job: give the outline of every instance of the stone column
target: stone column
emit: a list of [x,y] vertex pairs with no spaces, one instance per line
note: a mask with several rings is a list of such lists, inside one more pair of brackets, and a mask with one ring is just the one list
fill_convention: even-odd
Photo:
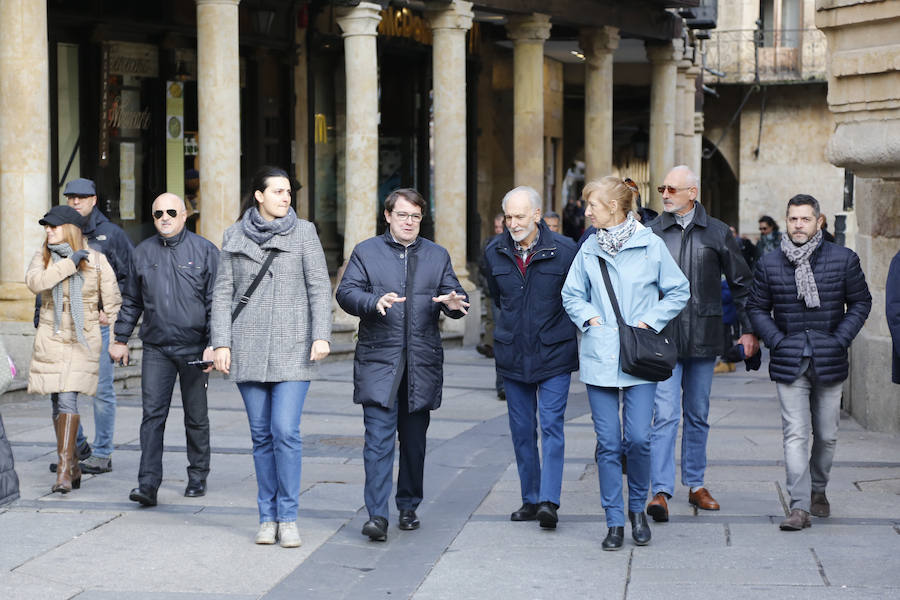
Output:
[[202,179],[203,211],[199,233],[217,245],[221,244],[224,230],[236,221],[239,209],[241,190],[240,167],[240,96],[238,30],[238,0],[196,0],[197,14],[199,151],[199,166]]
[[613,56],[619,41],[618,29],[613,27],[602,27],[583,30],[579,38],[579,44],[585,58],[585,180],[589,181],[612,173],[613,151]]
[[854,187],[855,213],[848,214],[848,220],[856,217],[858,228],[855,245],[873,300],[872,311],[850,350],[850,377],[844,387],[844,405],[859,422],[871,430],[900,432],[900,386],[891,383],[892,344],[885,316],[885,282],[890,262],[900,247],[900,72],[897,59],[897,32],[900,25],[900,2],[858,3],[829,2],[817,0],[815,24],[827,37],[828,103],[835,119],[835,128],[826,150],[826,158],[833,164],[853,171],[856,176]]
[[[676,60],[681,54],[681,41],[677,40],[659,44],[646,44],[647,56],[652,65],[651,78],[649,169],[651,190],[662,183],[668,171],[675,166],[675,156],[674,147],[675,139],[676,103],[672,101],[676,96],[677,65]],[[657,211],[662,211],[662,202],[659,194],[651,193],[649,207]]]
[[543,180],[544,161],[543,150],[543,49],[544,41],[550,37],[550,15],[535,13],[527,16],[510,16],[507,26],[507,32],[514,45],[514,118],[513,126],[514,162],[514,182],[516,186],[527,185],[540,192],[544,189]]
[[[428,5],[436,9],[425,13],[432,30],[434,138],[434,186],[435,232],[436,242],[448,249],[455,272],[462,286],[469,294],[474,316],[481,313],[475,284],[470,281],[466,265],[467,215],[466,56],[466,33],[471,27],[473,17],[472,2],[456,0],[450,4]],[[465,344],[479,342],[480,318],[467,318],[460,320],[444,320],[444,330],[451,329],[463,332]]]
[[691,160],[688,164],[698,177],[702,177],[703,145],[704,121],[704,112],[695,112],[693,116],[693,125],[694,129],[693,146],[691,154]]
[[0,4],[0,142],[0,292],[0,321],[29,321],[33,318],[34,295],[24,286],[24,275],[33,255],[44,239],[44,233],[37,221],[50,209],[52,193],[50,183],[50,135],[47,3],[28,0],[2,0]]
[[375,235],[376,225],[372,217],[374,203],[384,201],[377,197],[378,173],[378,69],[376,43],[377,27],[381,19],[380,5],[369,2],[360,2],[356,7],[338,8],[337,22],[343,34],[346,77],[346,156],[345,181],[346,203],[344,239],[344,256],[346,262],[356,244]]
[[701,69],[697,64],[692,64],[685,72],[684,98],[683,109],[684,131],[682,155],[681,163],[690,167],[699,178],[701,174],[701,159],[696,150],[697,146],[697,133],[696,115],[700,115],[700,135],[702,135],[702,114],[695,111],[696,100],[697,80],[700,74]]
[[693,123],[690,124],[690,133],[688,133],[688,125],[685,120],[686,104],[685,90],[687,83],[686,73],[690,65],[689,61],[682,59],[676,62],[676,81],[675,104],[675,121],[674,164],[685,164],[687,140],[687,136],[693,134]]

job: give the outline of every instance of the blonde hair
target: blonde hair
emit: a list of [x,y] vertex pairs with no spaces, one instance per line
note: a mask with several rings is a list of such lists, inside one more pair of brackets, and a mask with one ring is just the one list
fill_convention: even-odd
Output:
[[[65,223],[61,225],[63,234],[63,242],[69,244],[73,252],[88,248],[81,229],[75,225],[70,223]],[[51,260],[47,237],[45,239],[42,250],[45,268],[49,265]],[[81,270],[86,269],[88,265],[86,261],[82,261],[80,265]]]
[[614,201],[619,210],[626,214],[634,209],[634,194],[632,190],[622,179],[612,176],[607,176],[600,179],[588,182],[583,189],[582,194],[582,198],[586,202],[593,193],[599,192],[599,200],[602,205],[609,209]]

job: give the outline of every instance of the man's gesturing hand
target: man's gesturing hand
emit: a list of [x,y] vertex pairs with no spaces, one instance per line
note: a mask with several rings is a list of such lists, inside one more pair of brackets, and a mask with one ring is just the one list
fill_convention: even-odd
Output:
[[406,297],[399,297],[395,292],[390,292],[382,296],[377,302],[376,309],[380,315],[385,316],[387,309],[391,308],[394,303],[401,303],[406,301]]
[[456,311],[460,311],[464,314],[468,314],[466,309],[470,306],[470,303],[466,302],[467,296],[457,294],[455,290],[447,294],[431,298],[435,302],[440,302],[447,306],[451,310]]

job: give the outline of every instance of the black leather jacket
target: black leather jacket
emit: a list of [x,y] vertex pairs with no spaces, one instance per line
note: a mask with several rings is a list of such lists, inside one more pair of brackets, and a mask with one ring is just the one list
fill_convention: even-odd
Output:
[[213,289],[217,271],[219,252],[213,243],[185,229],[173,238],[165,238],[157,234],[141,242],[134,251],[130,277],[121,291],[123,300],[114,328],[115,340],[123,343],[127,342],[140,316],[144,315],[140,336],[145,344],[158,346],[171,353],[199,353],[208,346],[210,337],[210,314]]
[[742,333],[752,333],[753,329],[745,309],[745,305],[752,281],[751,273],[729,228],[725,223],[708,215],[702,205],[697,201],[693,219],[685,230],[676,221],[673,214],[664,212],[647,225],[663,240],[690,283],[691,297],[686,307],[673,322],[680,358],[699,357],[714,357],[723,353],[723,329],[721,291],[721,277],[724,273],[731,291]]

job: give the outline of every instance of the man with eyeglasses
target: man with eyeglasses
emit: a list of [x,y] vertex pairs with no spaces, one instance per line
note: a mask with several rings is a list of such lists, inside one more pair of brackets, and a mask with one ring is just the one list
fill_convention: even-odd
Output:
[[751,357],[760,350],[744,307],[751,283],[751,273],[728,226],[720,220],[710,217],[698,200],[700,180],[687,166],[680,165],[671,170],[658,190],[662,196],[664,212],[647,225],[664,241],[690,283],[691,297],[688,304],[672,322],[678,353],[678,361],[671,377],[657,384],[651,439],[651,491],[654,495],[646,510],[655,521],[669,521],[668,501],[674,493],[675,475],[675,448],[679,422],[683,419],[681,454],[681,483],[689,488],[689,503],[703,510],[719,510],[720,506],[705,487],[706,450],[709,427],[709,397],[716,358],[722,351],[723,329],[721,291],[721,278],[723,274],[731,291],[742,333],[738,343],[743,345],[745,356]]
[[[107,358],[110,338],[109,322],[101,306],[100,317],[101,341],[98,386],[93,402],[93,414],[95,430],[92,450],[80,425],[77,436],[77,448],[82,472],[92,474],[106,473],[112,470],[113,439],[115,426],[116,398],[113,380],[113,363]],[[121,290],[129,276],[130,266],[134,247],[131,241],[122,229],[113,223],[96,207],[97,201],[96,185],[91,179],[79,178],[67,182],[63,193],[69,206],[75,209],[83,218],[82,231],[90,247],[104,254],[116,275],[118,285]],[[50,468],[55,472],[56,465],[52,464]]]
[[[535,189],[521,185],[508,192],[502,201],[507,231],[493,239],[485,249],[483,262],[497,316],[494,333],[494,352],[497,369],[502,377],[507,399],[509,425],[519,474],[522,505],[509,516],[512,521],[537,521],[543,529],[555,529],[557,525],[564,463],[564,420],[572,372],[578,369],[577,329],[563,308],[561,291],[571,264],[577,252],[577,245],[567,236],[552,231],[541,218],[541,198]],[[541,446],[538,450],[538,424],[540,424]]]
[[[205,496],[210,462],[209,424],[207,402],[208,373],[212,368],[213,350],[210,346],[210,314],[219,253],[214,244],[185,228],[187,211],[183,200],[175,194],[165,193],[156,198],[152,206],[152,214],[157,234],[141,242],[134,251],[132,274],[122,291],[123,303],[114,327],[115,339],[109,350],[110,358],[127,365],[129,358],[128,341],[141,315],[143,319],[140,334],[143,344],[141,378],[143,414],[140,429],[141,455],[137,487],[131,491],[129,498],[145,506],[156,506],[157,492],[162,480],[162,459],[164,430],[176,378],[180,381],[188,461],[185,497]],[[209,364],[189,364],[198,360],[209,361]]]
[[402,530],[415,530],[421,525],[416,511],[423,498],[424,463],[430,411],[440,407],[443,381],[443,351],[439,323],[440,312],[451,318],[463,318],[470,304],[453,270],[447,249],[418,236],[426,205],[421,195],[414,189],[397,189],[385,199],[384,217],[389,229],[384,234],[361,242],[354,248],[335,296],[342,309],[360,319],[354,363],[354,402],[363,406],[365,433],[363,456],[365,468],[364,500],[369,516],[361,531],[373,541],[386,541],[393,467],[395,438],[399,437],[399,471],[395,501],[399,512],[398,527]]

